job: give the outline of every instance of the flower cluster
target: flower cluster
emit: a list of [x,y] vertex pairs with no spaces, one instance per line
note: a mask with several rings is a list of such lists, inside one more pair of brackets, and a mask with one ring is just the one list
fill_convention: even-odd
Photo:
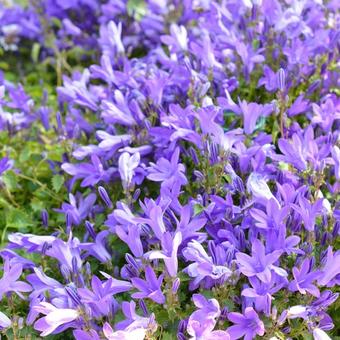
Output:
[[[38,104],[25,91],[22,85],[14,85],[3,77],[0,88],[0,131],[22,135],[40,125],[57,144],[67,145],[61,159],[45,159],[67,193],[51,211],[41,210],[43,228],[39,233],[9,232],[7,245],[0,252],[4,262],[0,288],[0,297],[10,308],[0,313],[0,329],[7,334],[14,334],[24,327],[31,327],[42,336],[72,334],[75,339],[226,339],[251,339],[264,336],[269,339],[303,339],[308,332],[317,340],[325,339],[339,331],[340,233],[340,105],[339,93],[340,18],[338,1],[289,0],[194,0],[136,1],[58,0],[33,3],[26,7],[0,7],[1,44],[6,49],[21,51],[20,43],[39,44],[41,50],[38,58],[55,60],[57,84],[54,88],[54,106],[46,94]],[[0,185],[6,187],[1,178],[7,172],[23,176],[11,154],[6,154],[0,161]],[[72,67],[77,47],[84,51]],[[37,133],[39,144],[49,143]],[[49,213],[59,216],[51,224]]]

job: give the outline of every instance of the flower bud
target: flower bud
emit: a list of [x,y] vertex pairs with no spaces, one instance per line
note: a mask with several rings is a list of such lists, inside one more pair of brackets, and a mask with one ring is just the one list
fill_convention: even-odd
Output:
[[286,85],[286,76],[285,72],[283,68],[278,69],[277,78],[278,83],[277,85],[279,90],[282,92],[284,92]]

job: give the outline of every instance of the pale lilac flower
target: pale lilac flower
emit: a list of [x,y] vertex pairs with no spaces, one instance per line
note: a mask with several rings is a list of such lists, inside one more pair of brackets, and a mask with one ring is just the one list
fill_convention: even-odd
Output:
[[128,340],[132,339],[137,340],[144,340],[147,332],[147,329],[141,328],[136,328],[128,326],[126,329],[122,330],[114,331],[108,323],[105,323],[103,327],[103,332],[105,336],[106,339],[111,340]]
[[338,181],[340,181],[340,150],[338,146],[334,145],[332,148],[331,152],[333,161],[334,161],[334,170],[335,176]]
[[0,330],[6,329],[7,328],[11,326],[12,322],[5,314],[0,311]]
[[184,269],[184,270],[189,276],[194,278],[193,285],[195,286],[199,284],[204,278],[209,277],[214,280],[217,280],[223,278],[225,279],[231,276],[232,272],[227,266],[214,263],[214,259],[208,255],[200,243],[193,239],[184,250],[183,248],[183,255],[187,261],[196,261]]
[[313,334],[314,340],[331,340],[331,339],[327,334],[327,333],[320,328],[317,328],[317,327],[313,329]]
[[124,135],[115,135],[115,136],[110,134],[105,131],[100,130],[96,132],[97,137],[102,141],[98,145],[101,150],[106,151],[112,153],[127,143],[131,141],[132,137],[132,136],[126,134]]
[[47,302],[42,302],[33,308],[37,311],[41,313],[46,315],[35,322],[34,327],[36,330],[41,331],[41,336],[46,336],[56,331],[57,328],[62,325],[65,327],[69,323],[79,318],[79,313],[77,310],[66,308],[58,308],[51,304]]
[[171,52],[187,51],[188,47],[188,42],[187,31],[185,27],[181,25],[182,26],[179,26],[175,24],[171,24],[170,27],[170,35],[164,35],[160,37],[160,38],[162,42],[170,47]]
[[118,25],[113,21],[111,20],[105,28],[102,26],[100,32],[103,51],[107,53],[112,53],[112,55],[119,54],[124,54],[125,50],[124,43],[123,45],[121,34],[122,36],[122,23],[120,22],[119,21]]
[[230,338],[228,333],[225,331],[213,331],[214,328],[220,315],[220,307],[218,301],[215,299],[211,299],[207,300],[203,295],[199,294],[194,294],[192,298],[195,305],[198,309],[191,314],[189,318],[187,327],[187,331],[191,337],[190,339],[195,340],[203,339],[212,340],[220,340],[224,339],[227,340]]
[[253,197],[261,203],[263,203],[266,205],[268,200],[272,199],[276,200],[265,180],[261,174],[254,172],[252,172],[248,178],[247,183],[247,188],[248,192],[252,193]]
[[130,330],[139,328],[148,329],[152,334],[157,328],[157,324],[155,320],[155,317],[153,313],[147,317],[142,317],[136,313],[136,304],[132,299],[130,302],[124,301],[122,303],[122,309],[123,313],[126,318],[122,321],[120,321],[115,325],[117,330],[123,330],[130,329]]

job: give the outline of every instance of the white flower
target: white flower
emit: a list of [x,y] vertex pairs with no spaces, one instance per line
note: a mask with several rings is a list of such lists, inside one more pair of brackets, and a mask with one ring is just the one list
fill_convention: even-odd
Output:
[[132,181],[134,174],[135,169],[137,168],[140,162],[140,155],[138,152],[133,154],[131,157],[129,153],[125,152],[120,156],[119,161],[119,172],[122,180],[123,188],[128,189]]
[[319,328],[315,328],[313,331],[313,336],[315,340],[331,340],[331,339],[327,334],[327,333],[323,331],[323,330]]

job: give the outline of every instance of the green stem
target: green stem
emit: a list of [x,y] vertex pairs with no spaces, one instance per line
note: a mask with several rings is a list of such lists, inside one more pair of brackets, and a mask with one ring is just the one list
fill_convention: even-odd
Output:
[[44,184],[37,179],[30,177],[20,173],[17,173],[17,176],[23,179],[29,180],[30,181],[36,184],[42,188],[44,192],[50,196],[51,197],[60,202],[62,202],[62,200],[49,189],[46,186],[46,184]]

